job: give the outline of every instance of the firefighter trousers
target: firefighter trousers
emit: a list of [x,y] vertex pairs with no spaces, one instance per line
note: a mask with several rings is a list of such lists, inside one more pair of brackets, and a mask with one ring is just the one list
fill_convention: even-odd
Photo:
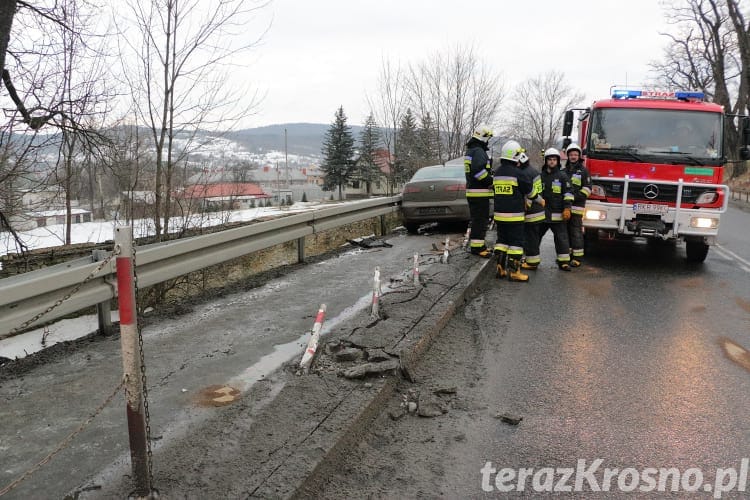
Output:
[[485,241],[489,218],[490,197],[478,197],[476,198],[467,198],[470,212],[470,226],[469,245],[472,252],[480,251],[486,247]]
[[509,261],[510,260],[520,261],[523,255],[524,239],[524,221],[512,222],[496,221],[497,235],[497,240],[494,248],[494,252],[498,257],[499,262],[504,265],[506,254]]
[[569,240],[571,250],[572,258],[580,261],[584,255],[584,239],[582,218],[584,217],[580,214],[572,214],[570,219],[567,224]]
[[540,236],[543,223],[538,221],[536,222],[524,222],[524,244],[523,246],[526,264],[537,265],[541,262],[540,249]]
[[568,236],[567,224],[564,222],[545,222],[542,226],[539,240],[541,241],[548,230],[551,230],[553,234],[555,247],[557,256],[556,260],[559,265],[570,262],[570,246]]

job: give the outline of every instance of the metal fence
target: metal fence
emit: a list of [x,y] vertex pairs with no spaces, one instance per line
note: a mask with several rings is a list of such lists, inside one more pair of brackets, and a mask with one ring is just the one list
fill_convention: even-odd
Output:
[[746,202],[750,202],[750,191],[734,190],[732,190],[731,195],[731,199],[733,200],[737,200]]
[[[384,216],[400,210],[401,196],[394,196],[347,203],[209,234],[136,247],[136,260],[139,287],[147,287],[266,248],[291,241],[298,240],[299,261],[304,261],[304,237],[351,223],[379,216],[384,227]],[[26,329],[96,305],[107,304],[116,294],[115,264],[111,252],[97,251],[91,257],[81,258],[39,270],[0,280],[0,340],[20,332],[22,326]],[[44,315],[34,321],[28,321],[40,314]]]

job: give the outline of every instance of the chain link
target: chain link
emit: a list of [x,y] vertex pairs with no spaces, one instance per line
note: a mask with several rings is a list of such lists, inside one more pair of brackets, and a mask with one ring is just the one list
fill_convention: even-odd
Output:
[[149,413],[148,393],[145,362],[145,358],[143,346],[142,323],[140,316],[140,309],[138,306],[138,282],[136,258],[136,245],[134,240],[132,244],[133,258],[134,290],[136,301],[136,319],[141,367],[141,378],[145,420],[145,425],[147,444],[147,448],[149,483],[149,489],[153,491],[153,465],[151,441],[150,412]]
[[75,294],[86,284],[94,278],[104,267],[110,263],[112,259],[120,253],[120,249],[119,245],[115,245],[113,252],[109,255],[96,266],[83,281],[71,289],[67,294],[43,311],[39,313],[19,326],[14,328],[6,335],[0,337],[0,340],[13,336],[22,331],[59,306]]
[[104,409],[122,389],[125,383],[124,377],[114,390],[104,401],[79,427],[66,437],[56,448],[40,461],[16,479],[1,489],[0,490],[0,497],[14,489],[34,473],[51,460],[71,443],[75,437],[81,433]]

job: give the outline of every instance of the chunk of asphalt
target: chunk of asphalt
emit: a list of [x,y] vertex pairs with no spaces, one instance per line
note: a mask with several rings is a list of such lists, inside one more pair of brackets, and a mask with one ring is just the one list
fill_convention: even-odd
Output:
[[354,379],[363,378],[368,375],[375,374],[381,374],[398,369],[399,367],[399,359],[390,359],[392,360],[376,363],[366,363],[358,365],[343,371],[343,377],[350,379]]
[[499,419],[504,422],[510,425],[517,425],[523,420],[523,416],[519,416],[509,413],[499,413],[495,415],[495,418]]

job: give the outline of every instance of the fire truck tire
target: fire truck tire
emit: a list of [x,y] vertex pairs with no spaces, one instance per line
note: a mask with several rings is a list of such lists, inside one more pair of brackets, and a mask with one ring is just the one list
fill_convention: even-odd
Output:
[[701,263],[705,261],[709,248],[709,246],[701,240],[686,240],[686,247],[687,261],[695,263]]

